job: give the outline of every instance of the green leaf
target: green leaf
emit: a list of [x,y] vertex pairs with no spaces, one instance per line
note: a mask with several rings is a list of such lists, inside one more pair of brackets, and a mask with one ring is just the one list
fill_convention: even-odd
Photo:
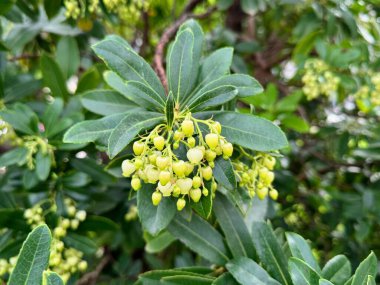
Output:
[[68,143],[83,143],[94,142],[99,140],[102,144],[107,145],[108,143],[108,139],[113,129],[126,117],[128,113],[121,113],[119,114],[112,115],[96,120],[90,120],[78,123],[71,127],[64,135],[63,142]]
[[15,2],[16,4],[16,0],[2,0],[0,3],[0,15],[3,15],[7,13],[12,7]]
[[229,47],[225,47],[227,48],[222,48],[215,51],[207,57],[206,57],[200,67],[199,82],[197,85],[197,89],[199,89],[206,85],[209,82],[211,82],[229,73],[230,72],[230,68],[232,61],[233,52],[233,48]]
[[102,166],[98,164],[93,160],[88,158],[84,158],[82,159],[71,159],[70,161],[73,167],[78,170],[88,174],[90,176],[96,181],[107,184],[110,184],[115,182],[115,178],[111,175],[104,171],[103,166]]
[[177,239],[171,235],[168,231],[162,231],[155,237],[148,241],[145,247],[145,251],[149,253],[158,253],[162,251],[170,245]]
[[295,92],[289,95],[288,95],[277,102],[275,108],[277,112],[292,112],[296,110],[300,101],[301,100],[303,96],[303,92],[301,91],[297,92]]
[[229,200],[223,195],[218,194],[214,200],[214,205],[213,209],[218,222],[222,229],[225,235],[227,243],[234,258],[242,257],[243,256],[251,258],[256,260],[256,253],[254,245],[252,239],[241,214]]
[[14,103],[11,109],[0,110],[0,115],[4,121],[8,122],[16,130],[26,134],[33,135],[38,133],[38,118],[31,108],[21,103]]
[[45,181],[49,175],[51,167],[51,158],[49,154],[48,153],[44,154],[41,150],[37,152],[35,164],[36,164],[36,172],[37,176],[40,181]]
[[250,259],[244,256],[237,258],[230,261],[225,265],[228,270],[239,283],[243,285],[249,285],[253,284],[258,285],[282,285],[278,281],[274,280],[264,269],[260,267],[257,263]]
[[43,274],[43,280],[42,285],[64,285],[64,283],[60,276],[57,273],[49,271],[45,271]]
[[84,93],[81,97],[81,102],[84,108],[94,113],[101,115],[105,115],[105,116],[114,114],[119,113],[123,113],[139,107],[131,101],[127,99],[119,93],[111,90],[92,90]]
[[239,284],[233,277],[230,273],[226,272],[218,277],[218,278],[213,281],[212,285],[239,285]]
[[376,285],[376,282],[374,277],[370,275],[368,275],[368,277],[366,285]]
[[174,115],[175,103],[173,95],[174,94],[170,91],[168,96],[167,99],[165,107],[165,113],[167,124],[171,128],[174,120]]
[[48,137],[52,134],[59,120],[59,118],[63,110],[64,104],[63,100],[60,98],[55,98],[53,102],[47,106],[43,115],[41,119],[44,124],[46,135]]
[[114,72],[108,71],[104,73],[104,78],[107,84],[127,98],[131,101],[134,102],[144,108],[150,110],[155,110],[161,112],[163,112],[165,104],[166,98],[162,98],[159,94],[145,84],[137,81],[123,81],[123,79]]
[[49,87],[51,91],[53,96],[62,98],[67,99],[68,95],[67,91],[64,77],[62,72],[55,60],[45,54],[43,54],[40,59],[41,69],[43,77],[44,83],[47,87]]
[[78,84],[76,91],[77,94],[82,93],[82,92],[94,89],[98,86],[101,81],[101,76],[96,66],[92,66],[83,73],[80,78]]
[[15,164],[21,165],[25,163],[26,156],[28,152],[28,150],[26,148],[22,147],[18,147],[16,148],[6,152],[0,156],[0,167],[3,167]]
[[209,191],[209,195],[205,196],[203,194],[201,198],[196,204],[194,201],[190,200],[191,206],[199,215],[205,219],[207,219],[210,217],[212,210],[213,204],[213,200],[211,192],[210,194],[211,188],[211,183],[206,182],[206,187]]
[[158,285],[163,283],[159,282],[165,277],[176,276],[187,276],[204,277],[210,279],[212,279],[212,277],[204,276],[206,275],[191,272],[191,271],[179,268],[180,269],[161,270],[157,270],[146,272],[140,275],[138,279],[142,281],[142,284],[147,285]]
[[191,29],[187,28],[177,34],[176,38],[172,47],[169,52],[168,60],[167,73],[168,82],[169,86],[169,90],[173,92],[174,100],[178,103],[190,92],[192,87],[191,84],[193,80],[194,76],[193,71],[193,64],[197,64],[193,62],[194,42],[194,35]]
[[237,184],[234,170],[231,162],[229,158],[227,160],[222,157],[218,157],[215,161],[215,166],[213,170],[213,172],[214,176],[218,183],[225,187],[225,188],[229,190],[233,190],[235,189]]
[[150,128],[162,122],[164,118],[162,114],[150,112],[137,112],[129,113],[116,127],[111,133],[109,138],[108,151],[110,158],[114,157],[124,149],[130,142],[134,140],[137,135],[142,131]]
[[319,285],[335,285],[329,281],[325,279],[320,279],[319,281]]
[[256,9],[257,7],[255,3],[255,1],[249,0],[241,0],[241,7],[244,12],[250,15],[254,15],[257,9]]
[[40,89],[42,84],[42,80],[36,80],[33,76],[24,74],[25,75],[19,75],[15,77],[4,77],[4,101],[5,103],[19,100],[27,96],[32,95]]
[[51,236],[49,228],[45,225],[42,225],[35,228],[28,236],[22,247],[15,267],[11,275],[9,280],[8,285],[19,285],[42,284],[42,276],[43,272],[48,265],[48,262],[50,253],[49,251],[52,237]]
[[319,280],[321,277],[317,272],[301,259],[295,257],[291,257],[289,260],[289,270],[294,284],[301,285],[317,285],[319,284]]
[[60,67],[64,76],[67,80],[69,78],[76,73],[79,67],[80,63],[80,58],[78,46],[76,40],[72,37],[63,37],[58,41],[56,53],[56,60]]
[[264,222],[253,222],[252,232],[253,240],[256,250],[264,268],[277,280],[283,284],[288,285],[292,284],[290,276],[287,269],[288,268],[285,255],[272,229]]
[[139,215],[140,220],[144,229],[153,235],[157,235],[161,231],[166,228],[173,219],[176,213],[176,206],[174,201],[169,197],[164,197],[158,206],[154,206],[152,203],[152,194],[155,190],[154,186],[150,184],[144,184],[142,188],[138,191],[137,196],[137,204]]
[[168,229],[171,234],[177,238],[191,249],[207,260],[218,265],[224,265],[229,259],[229,254],[222,237],[211,225],[196,215],[193,216],[190,222],[187,221],[179,215],[177,215],[168,226]]
[[313,255],[309,246],[305,240],[304,241],[303,237],[295,233],[287,232],[286,235],[287,240],[292,254],[292,256],[296,257],[304,261],[305,262],[317,272],[320,274],[321,270],[316,260]]
[[95,53],[105,62],[107,66],[125,81],[136,81],[146,86],[159,96],[165,101],[165,91],[156,74],[147,62],[135,52],[119,40],[107,38],[92,46]]
[[377,259],[374,253],[372,251],[369,256],[363,261],[361,262],[355,272],[351,285],[366,285],[367,283],[367,275],[376,276],[377,272]]
[[286,127],[294,130],[301,133],[304,133],[309,131],[309,125],[305,120],[298,116],[294,114],[287,114],[283,117],[281,117],[281,124]]
[[238,90],[234,86],[228,85],[223,85],[214,88],[203,93],[198,96],[196,95],[190,99],[190,100],[185,106],[185,108],[195,112],[200,111],[212,107],[218,106],[230,101],[236,97]]
[[246,148],[259,151],[270,151],[285,148],[288,144],[287,140],[282,130],[268,120],[251,115],[235,113],[236,112],[215,112],[213,118],[214,120],[219,122],[222,126],[222,135],[225,136],[228,141]]
[[327,262],[323,269],[322,270],[322,275],[324,278],[329,280],[335,284],[342,284],[348,280],[350,278],[351,274],[351,266],[350,262],[346,256],[342,255],[337,255]]
[[69,232],[63,239],[65,243],[66,244],[70,247],[72,247],[88,255],[94,255],[98,249],[98,245],[96,244],[94,240],[88,237],[71,232]]
[[160,284],[181,285],[195,285],[193,284],[202,285],[211,285],[213,281],[213,279],[197,276],[189,276],[184,275],[180,276],[173,276],[163,277],[161,280]]

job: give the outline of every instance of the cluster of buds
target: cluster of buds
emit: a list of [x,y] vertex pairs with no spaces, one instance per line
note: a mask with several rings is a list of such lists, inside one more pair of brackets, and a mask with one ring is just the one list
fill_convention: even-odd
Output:
[[321,95],[330,96],[336,93],[340,83],[340,79],[329,70],[329,66],[323,61],[319,59],[309,59],[305,64],[305,73],[302,78],[304,85],[302,89],[306,96],[308,100],[313,100]]
[[[53,237],[51,247],[49,263],[49,269],[60,274],[65,283],[69,280],[70,276],[78,272],[84,272],[87,268],[87,262],[81,258],[83,258],[83,253],[77,249],[66,247],[62,239],[66,236],[68,229],[76,230],[81,222],[83,222],[86,218],[86,211],[76,209],[75,204],[71,199],[65,199],[64,202],[66,210],[66,214],[65,217],[59,217],[58,224],[53,230]],[[54,205],[48,209],[44,210],[40,203],[31,208],[24,211],[24,216],[28,223],[33,228],[41,224],[45,223],[45,216],[49,213],[56,211],[56,206]],[[17,261],[17,257],[13,257],[8,261],[4,259],[0,259],[0,276],[11,273]]]
[[[190,199],[196,203],[204,196],[210,195],[210,190],[214,193],[217,187],[213,174],[214,161],[219,155],[228,160],[232,155],[233,151],[233,147],[221,134],[221,124],[210,119],[206,120],[195,119],[189,113],[175,122],[175,131],[164,124],[157,125],[151,132],[134,142],[133,146],[134,158],[130,160],[124,160],[122,164],[123,177],[131,177],[131,185],[134,190],[139,190],[144,182],[156,185],[156,189],[152,194],[152,203],[157,206],[161,202],[162,198],[172,196],[178,198],[177,203],[177,208],[180,212],[186,205],[186,199]],[[206,127],[209,132],[204,137],[200,127]],[[184,156],[180,157],[181,152],[186,154],[187,161]],[[208,189],[206,186],[206,182],[210,182]]]
[[367,111],[367,109],[370,109],[371,105],[374,107],[380,106],[380,73],[377,73],[371,77],[371,84],[369,85],[364,85],[360,87],[354,95],[354,97],[356,100],[357,104],[362,111]]
[[29,169],[32,170],[35,168],[35,156],[38,151],[41,151],[44,155],[48,155],[52,161],[52,165],[56,165],[55,164],[54,152],[55,148],[42,138],[38,136],[25,136],[24,135],[22,144],[28,151],[26,157],[26,164]]
[[276,200],[278,196],[278,191],[272,187],[272,183],[274,179],[274,174],[273,170],[276,162],[276,158],[268,154],[261,154],[261,153],[253,157],[247,154],[246,156],[249,161],[250,166],[247,164],[239,160],[233,162],[234,170],[238,180],[239,186],[245,188],[248,192],[251,197],[256,195],[261,200],[265,198],[269,195],[273,200]]

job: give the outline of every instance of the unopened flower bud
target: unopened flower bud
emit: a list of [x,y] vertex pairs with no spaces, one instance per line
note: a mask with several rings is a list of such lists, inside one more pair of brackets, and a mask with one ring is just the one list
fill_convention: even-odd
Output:
[[209,166],[208,166],[204,168],[203,167],[201,171],[202,175],[203,178],[208,181],[209,180],[212,178],[213,172],[211,167]]
[[136,167],[135,167],[134,163],[133,163],[129,160],[124,160],[122,164],[122,173],[124,177],[129,177],[136,171]]
[[163,150],[165,145],[165,141],[164,137],[160,136],[158,136],[154,138],[153,141],[155,147],[159,150]]
[[277,200],[278,196],[278,191],[275,189],[271,189],[269,192],[269,196],[272,198],[270,199]]
[[136,191],[140,189],[141,187],[141,182],[139,178],[135,177],[133,179],[132,177],[131,183],[132,189]]
[[207,144],[212,150],[215,149],[218,145],[219,137],[218,135],[213,133],[210,133],[205,136],[206,145]]
[[159,175],[159,180],[162,185],[166,185],[171,179],[171,173],[168,171],[161,171]]
[[178,160],[180,161],[173,162],[173,163],[172,167],[175,174],[179,177],[183,177],[186,171],[186,165],[184,161],[182,160]]
[[223,155],[227,157],[227,158],[232,156],[233,152],[233,145],[230,143],[226,143],[222,145],[222,147]]
[[133,146],[133,150],[136,156],[137,155],[141,155],[144,150],[144,148],[145,146],[143,142],[137,141],[135,142],[134,142]]
[[174,185],[172,194],[174,197],[178,197],[181,193],[181,190],[179,186],[178,185]]
[[184,133],[180,131],[176,130],[174,133],[174,136],[173,137],[175,141],[179,141],[183,139],[184,135]]
[[156,162],[156,166],[161,170],[163,170],[167,168],[169,164],[170,160],[169,157],[159,156],[158,158],[157,156]]
[[209,150],[206,150],[205,154],[206,160],[210,162],[210,161],[214,161],[216,157],[216,152],[212,150],[208,149]]
[[144,164],[143,160],[140,158],[135,158],[134,167],[135,165],[136,169],[140,169]]
[[176,181],[176,185],[180,188],[180,193],[183,194],[188,194],[191,188],[192,188],[192,184],[193,182],[191,178],[185,178],[183,179],[179,179]]
[[203,188],[202,192],[203,196],[207,197],[209,194],[209,192],[207,188]]
[[261,200],[265,199],[266,196],[267,198],[268,192],[268,188],[266,187],[264,187],[260,189],[257,189],[257,192],[256,190],[258,198]]
[[194,137],[189,137],[187,140],[188,143],[191,148],[193,148],[195,146],[196,142]]
[[169,182],[170,183],[166,183],[166,185],[162,185],[161,182],[158,182],[157,187],[157,189],[161,192],[164,197],[167,197],[171,195],[173,191],[173,185]]
[[76,230],[78,228],[79,224],[79,220],[75,219],[73,219],[72,221],[71,219],[70,226],[73,230]]
[[152,198],[152,202],[154,206],[160,205],[158,204],[160,203],[162,198],[162,194],[159,192],[155,191],[154,193],[153,191]]
[[185,176],[189,176],[193,171],[194,169],[194,165],[190,164],[192,163],[186,162],[185,163],[186,168],[185,175]]
[[273,169],[276,163],[276,159],[272,156],[267,156],[264,158],[263,165],[270,170],[274,170]]
[[177,201],[177,209],[178,211],[182,211],[185,206],[186,206],[186,203],[185,199],[181,198],[180,197]]
[[190,197],[195,203],[199,202],[200,198],[201,198],[202,194],[201,190],[198,188],[194,189],[191,189],[190,192]]
[[78,267],[79,271],[83,272],[86,271],[88,266],[86,261],[83,260],[79,262]]
[[187,119],[183,121],[181,127],[182,131],[185,135],[186,136],[192,136],[194,132],[194,123],[190,120]]
[[148,182],[153,184],[157,182],[159,178],[159,173],[160,173],[157,169],[150,165],[150,166],[147,167],[145,171]]
[[202,183],[202,179],[198,176],[194,176],[192,180],[192,187],[194,188],[198,188],[200,187]]
[[187,157],[192,164],[199,164],[203,158],[204,155],[202,150],[199,148],[192,148],[187,151]]
[[218,122],[214,122],[212,125],[213,131],[214,131],[218,134],[220,134],[222,129],[222,127],[220,123]]

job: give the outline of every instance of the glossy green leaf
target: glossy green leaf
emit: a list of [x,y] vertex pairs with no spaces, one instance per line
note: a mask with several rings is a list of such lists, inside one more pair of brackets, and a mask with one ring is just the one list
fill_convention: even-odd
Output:
[[263,266],[270,274],[274,278],[284,285],[288,285],[292,284],[290,276],[288,272],[288,267],[285,255],[273,231],[267,223],[263,222],[254,222],[253,224],[252,231],[253,241],[258,255]]
[[216,181],[227,189],[231,191],[235,189],[237,184],[234,170],[231,162],[228,158],[227,160],[222,157],[218,157],[215,161],[215,166],[213,170],[214,178],[215,176]]
[[161,280],[160,284],[175,285],[192,285],[196,284],[203,285],[211,285],[213,281],[213,279],[203,277],[199,276],[189,276],[183,275],[181,276],[173,276],[163,277]]
[[338,284],[342,284],[348,280],[350,278],[351,274],[351,266],[350,262],[346,256],[342,255],[337,255],[327,262],[325,266],[323,267],[322,271],[322,275],[324,278],[329,280],[334,283]]
[[88,91],[81,96],[81,102],[84,108],[94,113],[107,116],[112,114],[123,113],[139,107],[136,104],[126,98],[119,93],[111,90],[91,90],[93,91]]
[[110,184],[115,182],[115,178],[104,170],[102,166],[96,163],[96,161],[88,158],[78,159],[75,158],[70,160],[71,163],[74,168],[89,175],[91,177],[96,181],[106,184],[110,183]]
[[8,285],[20,285],[41,284],[43,272],[46,268],[48,264],[50,252],[49,251],[52,237],[51,236],[49,228],[45,225],[42,225],[35,228],[28,236],[22,247],[15,267],[12,273],[8,282]]
[[56,97],[67,98],[68,94],[65,81],[64,76],[56,61],[50,57],[45,54],[43,54],[40,60],[41,68],[44,84],[49,87],[51,91],[53,96]]
[[0,156],[0,167],[3,167],[15,164],[21,165],[25,163],[26,156],[28,152],[28,150],[26,148],[22,147],[18,147],[16,148],[6,152]]
[[301,259],[295,257],[291,257],[289,260],[289,268],[290,274],[294,284],[305,285],[317,285],[319,284],[319,280],[321,277],[317,272]]
[[165,120],[162,114],[150,112],[140,112],[132,112],[127,115],[115,128],[111,133],[109,138],[108,149],[108,153],[111,158],[115,157],[119,153],[132,141],[133,141],[138,134],[142,131],[150,128]]
[[63,110],[64,104],[63,100],[60,98],[55,98],[53,102],[48,105],[41,119],[44,124],[46,135],[48,137],[52,134],[57,125],[59,121],[59,118]]
[[92,46],[95,53],[105,62],[107,66],[125,81],[136,81],[145,85],[164,100],[165,98],[165,92],[163,87],[156,74],[147,62],[134,51],[119,40],[107,38]]
[[208,108],[218,106],[230,101],[235,98],[239,91],[233,86],[229,85],[222,85],[203,93],[198,97],[193,97],[185,106],[191,111],[201,111]]
[[173,121],[174,119],[175,103],[173,95],[174,94],[170,91],[168,96],[167,99],[165,107],[165,113],[167,124],[170,127],[172,127]]
[[320,274],[321,270],[316,260],[313,255],[311,250],[308,244],[303,238],[303,237],[295,233],[287,232],[286,234],[286,238],[292,254],[292,256],[296,257],[304,261],[305,262],[317,272]]
[[158,93],[145,84],[137,81],[125,81],[119,76],[114,72],[108,71],[104,74],[104,78],[108,85],[123,95],[131,101],[149,110],[153,110],[163,112],[166,100],[166,98],[162,98]]
[[56,60],[60,67],[64,76],[67,80],[69,78],[76,73],[80,65],[80,56],[78,46],[76,40],[72,37],[62,37],[58,42],[57,46],[56,55]]
[[205,185],[209,191],[209,195],[207,196],[202,195],[201,199],[196,203],[193,201],[192,200],[190,201],[192,209],[194,209],[199,215],[205,219],[207,219],[210,217],[212,210],[213,204],[213,200],[211,192],[210,194],[211,188],[211,187],[210,183],[206,183],[206,185]]
[[[139,278],[143,285],[158,285],[162,284],[161,282],[162,278],[174,276],[187,276],[204,277],[204,275],[202,274],[194,273],[190,271],[186,270],[182,270],[179,268],[180,269],[159,270],[155,270],[146,272],[140,275]],[[209,277],[210,280],[213,277]]]
[[335,285],[329,281],[325,279],[320,279],[319,281],[319,285]]
[[171,235],[168,231],[163,231],[158,234],[158,235],[147,242],[145,248],[146,252],[151,253],[157,253],[162,251],[170,245],[177,239]]
[[187,221],[178,214],[174,220],[169,224],[168,229],[171,234],[180,240],[192,250],[199,254],[199,255],[213,263],[220,265],[224,265],[229,259],[229,253],[224,243],[223,238],[211,225],[196,215],[193,216],[190,222]]
[[45,271],[43,274],[43,280],[42,285],[64,285],[64,283],[60,276],[57,273],[49,271]]
[[243,256],[251,258],[256,260],[256,253],[254,245],[252,239],[241,214],[229,200],[223,195],[216,195],[213,209],[218,222],[222,229],[226,238],[227,243],[234,258],[243,257]]
[[194,35],[190,28],[188,28],[178,33],[172,47],[169,52],[167,70],[167,75],[169,90],[173,92],[175,102],[179,102],[183,98],[191,91],[192,86],[191,85],[193,76],[194,78],[193,69],[193,64],[197,64],[193,62],[194,42]]
[[76,91],[77,94],[90,90],[94,89],[98,86],[101,81],[101,76],[98,69],[96,65],[88,69],[83,73],[79,79],[78,85]]
[[8,122],[14,129],[23,133],[31,135],[38,133],[38,119],[37,115],[33,112],[31,108],[26,105],[19,103],[12,104],[12,108],[0,110],[0,115],[4,121]]
[[94,255],[98,249],[98,246],[94,240],[86,236],[77,234],[72,232],[69,232],[63,239],[65,243],[66,244],[70,247],[72,247],[88,255]]
[[351,285],[366,285],[367,281],[368,275],[375,276],[376,276],[377,272],[377,259],[374,253],[372,251],[369,256],[363,261],[361,262],[355,272]]
[[104,145],[108,144],[108,139],[110,135],[113,130],[127,115],[127,113],[121,113],[119,114],[112,115],[96,120],[90,120],[78,123],[71,127],[65,134],[63,140],[66,143],[86,143],[90,142],[101,141]]
[[161,231],[166,228],[173,219],[176,213],[176,206],[174,201],[169,197],[163,197],[159,205],[155,207],[152,203],[152,194],[155,190],[154,186],[150,184],[144,184],[142,188],[138,191],[137,196],[137,204],[139,215],[140,220],[144,229],[153,235],[157,235]]
[[281,129],[268,120],[251,115],[235,113],[236,112],[216,112],[212,118],[222,124],[222,135],[230,142],[252,150],[267,151],[282,149],[288,145],[287,139]]
[[305,120],[298,116],[294,114],[286,114],[285,116],[281,116],[281,123],[283,126],[296,131],[302,133],[308,132],[310,127],[308,123]]
[[40,181],[45,181],[49,175],[51,167],[51,158],[49,154],[48,153],[44,154],[41,150],[37,153],[35,160],[36,168],[36,174]]
[[230,261],[225,265],[228,270],[239,283],[243,285],[249,285],[253,284],[258,285],[282,285],[274,279],[261,267],[255,262],[253,260],[246,257],[240,257]]
[[36,80],[32,75],[22,74],[24,75],[19,75],[15,77],[4,77],[4,101],[5,103],[19,100],[27,96],[35,94],[42,86],[42,80]]
[[366,285],[376,285],[376,282],[374,277],[370,275],[369,274]]

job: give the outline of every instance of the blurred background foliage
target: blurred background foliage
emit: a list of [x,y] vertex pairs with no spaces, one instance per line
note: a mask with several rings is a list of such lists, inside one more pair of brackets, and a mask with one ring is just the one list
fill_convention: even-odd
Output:
[[[105,68],[88,47],[108,34],[118,34],[127,39],[135,50],[149,60],[153,58],[156,46],[165,29],[184,13],[198,15],[206,13],[200,20],[206,35],[206,53],[225,46],[234,46],[233,71],[253,75],[265,88],[265,92],[257,96],[245,98],[236,105],[241,112],[256,114],[273,120],[284,129],[290,142],[276,170],[276,187],[280,193],[278,202],[255,200],[246,204],[246,223],[270,217],[274,226],[297,232],[311,241],[317,257],[323,263],[336,254],[345,253],[356,266],[372,249],[380,256],[380,126],[379,122],[380,108],[380,5],[374,0],[322,0],[318,1],[300,0],[217,0],[199,1],[187,11],[188,1],[174,0],[3,0],[0,4],[0,182],[0,259],[7,260],[16,255],[30,228],[25,216],[25,209],[33,208],[39,201],[56,202],[58,217],[69,216],[66,200],[75,201],[75,208],[87,211],[87,218],[76,228],[68,228],[67,245],[82,252],[91,272],[105,255],[113,261],[107,264],[99,284],[131,284],[139,273],[151,269],[187,266],[205,263],[180,244],[166,235],[167,244],[163,245],[140,228],[134,199],[129,200],[129,184],[110,164],[102,149],[91,145],[71,145],[62,142],[63,133],[75,123],[87,119],[95,119],[108,110],[94,110],[81,94],[88,90],[107,87],[101,75]],[[57,217],[49,217],[49,206],[41,206],[47,222],[53,228],[57,226]],[[82,275],[76,271],[69,279],[73,285]]]

